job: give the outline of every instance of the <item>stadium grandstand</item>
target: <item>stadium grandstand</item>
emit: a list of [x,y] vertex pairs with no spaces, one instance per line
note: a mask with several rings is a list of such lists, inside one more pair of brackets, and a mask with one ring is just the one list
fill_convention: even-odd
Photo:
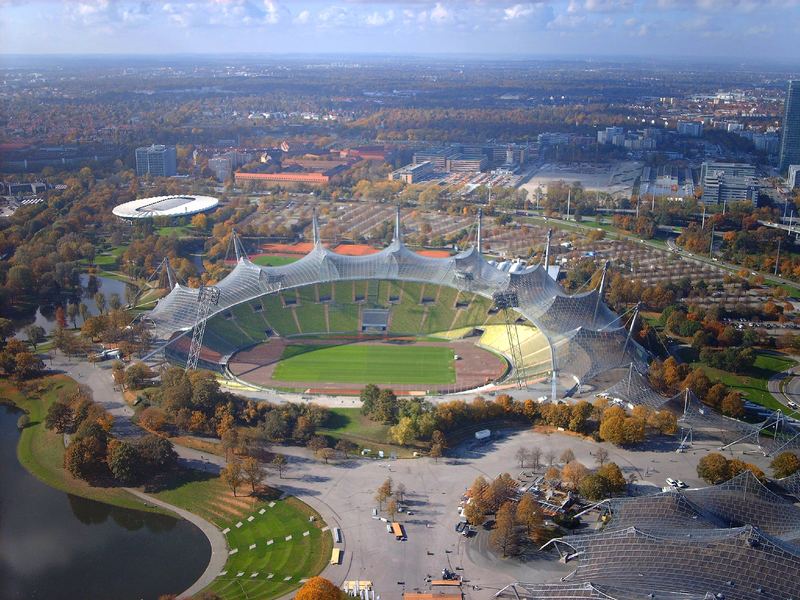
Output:
[[[445,339],[474,336],[478,344],[508,356],[510,347],[502,311],[498,311],[493,301],[498,293],[514,293],[513,325],[519,338],[522,364],[511,364],[515,368],[527,367],[538,373],[549,373],[553,382],[566,375],[579,384],[609,370],[634,363],[639,371],[646,369],[646,352],[632,340],[623,317],[612,312],[602,301],[602,288],[571,296],[547,274],[546,264],[511,273],[499,270],[482,256],[479,237],[476,245],[453,256],[442,258],[425,257],[404,246],[398,209],[393,242],[378,253],[362,256],[338,254],[321,245],[315,216],[313,249],[298,261],[282,266],[268,267],[255,265],[242,252],[233,270],[215,286],[219,289],[219,302],[209,314],[199,365],[224,372],[226,363],[237,350],[278,336],[283,338],[344,333],[420,336],[436,335]],[[197,322],[198,290],[176,284],[148,316],[171,361],[181,362],[188,352],[191,333]]]
[[800,598],[800,582],[796,575],[800,566],[800,508],[770,491],[750,471],[746,470],[723,484],[693,490],[673,490],[650,496],[608,499],[598,505],[604,527],[598,532],[571,535],[549,541],[544,548],[555,548],[564,561],[575,564],[575,569],[558,583],[544,584],[516,583],[500,590],[495,597],[538,600],[557,599],[602,598],[613,600],[631,600],[635,598],[662,598],[716,600],[785,600]]

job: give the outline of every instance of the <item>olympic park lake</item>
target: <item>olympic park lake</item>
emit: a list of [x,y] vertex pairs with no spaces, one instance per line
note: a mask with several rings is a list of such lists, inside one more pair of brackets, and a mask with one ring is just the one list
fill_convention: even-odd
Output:
[[[69,302],[81,302],[86,304],[90,315],[98,315],[99,311],[94,297],[96,292],[102,292],[108,304],[112,295],[116,294],[124,305],[126,301],[126,289],[135,289],[133,285],[112,278],[96,275],[80,274],[81,290],[80,298],[68,298]],[[29,325],[36,325],[43,328],[46,335],[50,335],[56,327],[55,305],[37,307],[36,313],[25,319],[18,319],[15,323],[18,338],[25,340],[24,326]],[[78,322],[79,327],[81,323],[80,316]]]
[[156,600],[158,595],[183,592],[201,575],[208,563],[211,551],[209,542],[200,530],[188,522],[168,516],[115,507],[70,495],[45,485],[26,471],[17,460],[16,448],[19,435],[16,424],[21,412],[10,406],[0,404],[0,597],[4,600],[72,600],[77,599]]

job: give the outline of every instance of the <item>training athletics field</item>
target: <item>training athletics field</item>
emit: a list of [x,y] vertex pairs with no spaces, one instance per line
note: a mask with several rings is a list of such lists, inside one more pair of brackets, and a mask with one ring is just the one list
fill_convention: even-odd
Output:
[[334,346],[326,346],[306,344],[291,344],[286,346],[273,374],[273,380],[288,382],[374,383],[379,384],[452,384],[456,382],[453,349],[444,346],[347,344]]

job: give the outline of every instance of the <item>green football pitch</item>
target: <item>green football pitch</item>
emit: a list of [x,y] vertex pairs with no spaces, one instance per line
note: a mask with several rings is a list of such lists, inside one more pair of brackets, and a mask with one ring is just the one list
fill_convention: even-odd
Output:
[[456,381],[453,349],[443,346],[353,344],[333,346],[294,344],[286,347],[281,360],[274,371],[273,378],[278,381],[293,382],[320,382],[366,384],[450,384]]

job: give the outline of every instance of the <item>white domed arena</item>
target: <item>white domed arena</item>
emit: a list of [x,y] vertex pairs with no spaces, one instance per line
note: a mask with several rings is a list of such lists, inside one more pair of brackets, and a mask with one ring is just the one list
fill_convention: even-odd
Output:
[[133,220],[138,219],[146,219],[158,217],[174,217],[189,216],[213,210],[219,205],[219,199],[208,196],[186,195],[171,195],[143,198],[118,205],[111,211],[115,216],[125,219]]

